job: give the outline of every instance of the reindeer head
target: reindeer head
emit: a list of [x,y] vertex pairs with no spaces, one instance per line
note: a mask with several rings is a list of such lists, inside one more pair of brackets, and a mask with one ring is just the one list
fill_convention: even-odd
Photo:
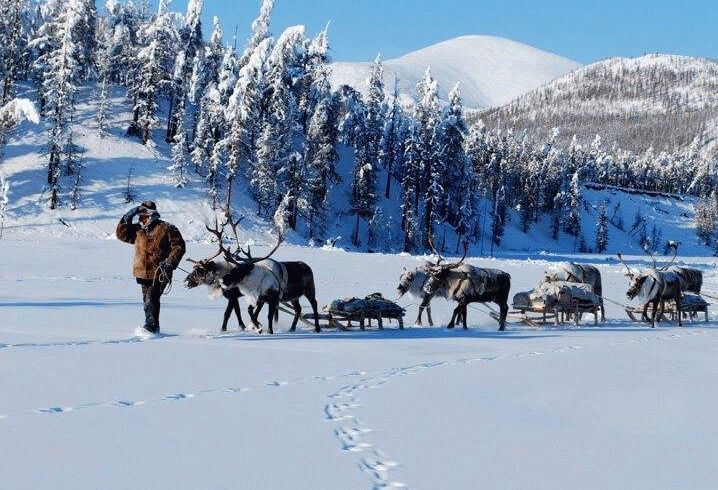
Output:
[[[428,277],[423,287],[424,291],[428,294],[434,294],[445,284],[451,272],[461,266],[468,252],[468,243],[464,241],[463,245],[464,249],[463,254],[459,261],[452,263],[444,264],[438,263],[427,268]],[[432,244],[431,249],[436,253]],[[444,259],[440,256],[440,260]]]
[[644,284],[648,277],[648,275],[640,272],[630,275],[630,282],[626,294],[627,297],[632,300],[639,294]]
[[415,280],[417,275],[418,269],[412,270],[408,270],[404,267],[402,271],[399,278],[399,283],[396,289],[397,295],[397,299],[401,298],[405,294],[408,292]]
[[194,264],[192,270],[185,279],[185,286],[190,289],[203,285],[211,286],[215,285],[219,285],[220,278],[218,274],[218,267],[216,263],[210,260],[205,260],[195,261],[191,259],[186,259],[190,262]]

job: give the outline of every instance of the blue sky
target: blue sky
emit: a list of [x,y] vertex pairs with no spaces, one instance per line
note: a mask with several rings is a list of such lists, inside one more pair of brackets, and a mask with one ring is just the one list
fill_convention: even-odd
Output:
[[[273,18],[272,32],[276,34],[289,25],[304,24],[313,34],[331,20],[330,37],[334,59],[344,61],[371,61],[379,51],[385,60],[440,41],[467,34],[485,34],[509,38],[586,63],[613,56],[633,56],[657,52],[718,58],[718,0],[623,0],[544,0],[540,1],[428,0],[277,0]],[[211,29],[212,15],[220,16],[227,40],[231,38],[236,24],[239,45],[247,38],[251,22],[258,10],[259,0],[205,0],[204,14],[205,30]],[[174,0],[174,9],[185,9],[186,0]]]

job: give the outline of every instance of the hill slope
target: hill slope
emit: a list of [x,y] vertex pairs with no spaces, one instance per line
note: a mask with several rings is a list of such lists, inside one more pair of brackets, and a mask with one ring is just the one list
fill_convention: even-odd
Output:
[[[546,52],[518,42],[496,37],[475,35],[460,37],[439,43],[384,62],[386,86],[390,91],[396,76],[399,80],[400,93],[411,95],[415,93],[415,88],[426,68],[430,67],[440,86],[440,95],[444,99],[455,83],[460,82],[465,106],[480,109],[502,105],[519,96],[579,67],[578,63],[551,53]],[[332,81],[335,86],[345,84],[364,91],[371,63],[336,62],[332,64]]]
[[541,129],[535,133],[546,135],[549,128],[560,127],[564,143],[575,134],[586,144],[598,133],[608,145],[616,143],[622,148],[641,152],[651,147],[658,150],[686,147],[697,137],[701,137],[700,145],[704,145],[715,137],[718,118],[718,63],[705,59],[668,55],[648,55],[637,58],[613,58],[584,67],[565,75],[549,84],[531,91],[502,107],[486,111],[479,116],[490,126],[509,125],[518,130]]
[[[77,210],[71,210],[67,203],[71,177],[63,181],[62,207],[53,211],[48,209],[45,188],[47,157],[43,155],[48,137],[43,125],[23,124],[10,138],[0,165],[0,170],[8,176],[11,184],[4,237],[8,239],[43,240],[49,237],[83,238],[113,238],[117,219],[132,205],[125,202],[128,172],[132,171],[131,190],[137,203],[145,199],[156,200],[164,217],[178,225],[189,241],[204,241],[208,239],[204,224],[213,220],[203,180],[193,174],[190,185],[182,189],[176,189],[167,169],[169,150],[163,142],[154,147],[143,146],[138,140],[123,137],[131,115],[122,88],[115,91],[111,105],[116,108],[110,120],[111,131],[102,139],[96,128],[97,98],[93,87],[86,87],[79,92],[75,131],[77,144],[82,148],[83,177],[81,198]],[[711,249],[698,243],[694,229],[692,199],[658,198],[612,190],[585,190],[582,228],[589,249],[594,243],[597,206],[606,205],[612,212],[620,204],[619,213],[626,225],[625,231],[611,226],[608,253],[619,251],[640,253],[636,237],[629,229],[636,212],[640,211],[651,228],[654,221],[661,230],[664,238],[683,241],[682,253],[689,255],[710,255]],[[558,242],[550,238],[548,222],[533,226],[527,235],[520,230],[518,218],[513,210],[502,245],[495,253],[518,252],[531,255],[539,251],[572,252],[576,245],[574,239],[563,234]],[[348,246],[353,221],[342,214],[348,207],[347,199],[353,158],[351,152],[341,149],[341,161],[338,167],[344,183],[332,189],[329,198],[335,211],[328,234],[332,237],[342,236],[338,246]],[[270,226],[255,215],[255,205],[241,182],[234,203],[235,210],[245,215],[243,238],[266,244],[274,240],[267,235]],[[472,254],[489,254],[488,221],[484,225],[484,238],[472,248]],[[386,243],[401,243],[397,226],[387,230]],[[456,249],[456,237],[450,232],[446,232],[447,251]],[[291,243],[307,245],[302,233],[287,237]],[[380,203],[390,215],[396,203],[381,199]],[[163,141],[159,129],[153,140]],[[398,245],[385,251],[399,252]],[[29,92],[24,95],[32,99],[35,93]],[[480,205],[486,213],[487,202]],[[379,175],[380,183],[386,177]]]

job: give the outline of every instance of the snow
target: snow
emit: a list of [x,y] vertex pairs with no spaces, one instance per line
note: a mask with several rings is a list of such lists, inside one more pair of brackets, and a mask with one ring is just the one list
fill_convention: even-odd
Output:
[[[578,63],[515,41],[492,36],[470,35],[452,39],[415,51],[398,58],[384,61],[384,80],[387,87],[393,87],[394,78],[399,77],[399,89],[402,94],[415,95],[416,86],[428,66],[439,83],[441,100],[448,100],[447,94],[457,82],[461,83],[464,105],[469,108],[478,109],[500,106],[579,67]],[[365,82],[371,68],[371,63],[348,62],[337,62],[332,64],[332,82],[335,87],[346,84],[365,92]]]
[[[204,291],[183,289],[179,272],[171,293],[163,298],[162,337],[139,341],[132,333],[142,317],[139,289],[130,276],[132,247],[114,240],[47,238],[36,241],[0,240],[0,376],[3,380],[0,401],[0,468],[8,488],[122,488],[133,487],[224,488],[364,488],[406,485],[412,488],[522,488],[575,487],[708,488],[718,479],[714,458],[718,449],[718,430],[713,420],[718,404],[716,390],[718,335],[713,311],[711,323],[662,324],[655,330],[630,323],[617,305],[607,303],[608,324],[534,330],[509,324],[507,333],[497,332],[495,322],[473,306],[469,312],[470,331],[437,327],[338,332],[309,333],[302,324],[298,333],[271,336],[237,332],[219,333],[223,301],[211,302]],[[277,253],[281,260],[304,260],[314,269],[320,306],[338,297],[379,292],[391,298],[402,268],[420,265],[420,257],[352,253],[285,245]],[[529,289],[554,261],[575,259],[569,256],[535,256],[530,259],[468,259],[472,265],[504,269],[512,275],[512,291]],[[622,265],[594,256],[581,257],[600,268],[607,297],[622,302],[627,283]],[[706,273],[706,290],[718,289],[715,259],[683,258]],[[433,304],[434,319],[442,326],[449,320],[450,305],[442,301]],[[213,246],[189,243],[189,256],[209,256]],[[416,305],[406,300],[408,326],[416,313]],[[626,257],[631,266],[647,265],[641,257]],[[290,316],[280,314],[279,327],[287,330]]]

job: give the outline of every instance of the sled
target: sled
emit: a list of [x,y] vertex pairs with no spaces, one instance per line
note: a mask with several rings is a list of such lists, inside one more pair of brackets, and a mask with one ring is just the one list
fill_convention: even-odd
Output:
[[[704,314],[704,321],[709,322],[708,308],[709,304],[699,295],[693,294],[684,294],[681,304],[682,319],[688,320],[692,322],[697,320],[700,313]],[[657,321],[677,321],[677,316],[676,305],[674,301],[668,301],[659,305],[659,313],[657,317]],[[627,306],[625,310],[630,319],[635,323],[640,323],[645,321],[642,316],[644,306]],[[652,317],[653,311],[652,305],[648,307],[647,314],[648,318]]]
[[[326,306],[318,314],[320,328],[333,328],[343,331],[348,331],[355,327],[364,330],[375,322],[379,330],[383,330],[385,321],[397,320],[400,329],[404,330],[403,318],[406,311],[394,303],[385,299],[376,293],[363,299],[349,298],[342,300],[337,300]],[[301,322],[309,327],[314,328],[314,313],[304,313],[298,318]],[[278,310],[293,316],[295,312],[289,303],[281,303]]]
[[556,326],[572,322],[579,326],[584,314],[591,314],[594,318],[594,324],[598,324],[598,317],[600,309],[600,305],[588,304],[583,304],[579,302],[570,304],[557,305],[553,307],[548,307],[542,304],[534,304],[527,307],[514,305],[514,310],[509,311],[506,319],[511,319],[519,323],[523,323],[535,328],[539,328],[552,323]]
[[557,326],[571,322],[578,326],[584,314],[592,314],[594,318],[594,324],[598,324],[598,314],[601,308],[599,298],[592,291],[592,287],[586,284],[560,281],[549,283],[539,283],[534,290],[515,294],[513,300],[513,310],[509,312],[507,317],[535,328],[552,323]]

